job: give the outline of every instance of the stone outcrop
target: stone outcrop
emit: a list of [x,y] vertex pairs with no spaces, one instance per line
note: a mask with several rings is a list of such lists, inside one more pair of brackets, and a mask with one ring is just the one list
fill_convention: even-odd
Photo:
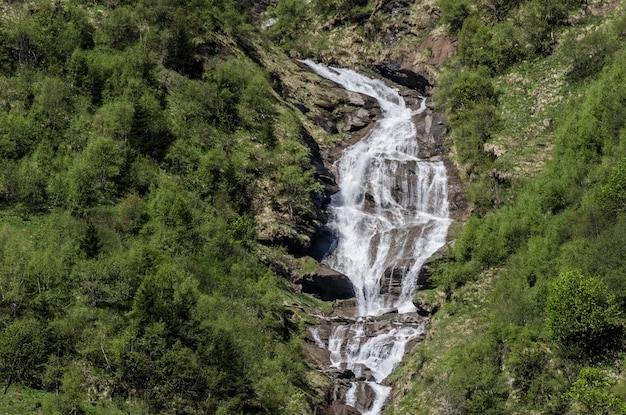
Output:
[[332,269],[320,263],[314,273],[305,275],[294,282],[302,286],[302,292],[314,295],[325,301],[332,301],[351,298],[355,296],[354,288],[348,277],[341,273]]
[[433,86],[431,84],[425,76],[414,71],[408,68],[403,68],[400,60],[389,63],[385,63],[377,66],[376,68],[382,76],[390,80],[395,83],[424,94]]
[[[328,405],[321,408],[319,413],[326,415],[337,414],[356,414],[355,409],[344,404],[346,395],[353,385],[357,384],[355,395],[360,405],[365,408],[370,407],[376,396],[370,385],[365,382],[373,380],[372,374],[365,366],[359,365],[352,370],[347,368],[343,365],[335,366],[331,365],[330,353],[327,349],[331,336],[337,340],[335,330],[337,326],[346,328],[357,322],[348,315],[341,318],[337,316],[330,316],[326,319],[322,318],[319,324],[307,331],[304,347],[309,362],[333,380],[333,386],[327,396],[329,400]],[[365,334],[366,338],[375,338],[382,333],[387,333],[397,328],[399,324],[416,326],[426,324],[428,319],[415,313],[400,314],[396,313],[389,313],[376,317],[371,316],[358,322]],[[411,351],[423,338],[423,334],[409,342],[406,346],[406,351]],[[345,354],[345,348],[351,346],[347,338],[340,339],[342,344],[341,351]],[[351,336],[351,330],[345,330],[345,336]],[[341,307],[335,311],[341,313]]]

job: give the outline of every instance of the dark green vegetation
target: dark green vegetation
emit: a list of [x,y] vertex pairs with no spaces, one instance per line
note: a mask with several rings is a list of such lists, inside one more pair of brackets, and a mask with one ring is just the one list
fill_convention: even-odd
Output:
[[[439,352],[428,344],[409,361],[423,383],[397,404],[398,413],[425,398],[431,406],[422,413],[489,414],[524,413],[567,414],[626,414],[626,381],[623,326],[626,309],[626,131],[626,51],[623,40],[626,36],[626,22],[621,4],[611,4],[613,13],[605,16],[581,2],[495,1],[440,1],[443,19],[452,34],[458,35],[458,55],[443,72],[437,102],[448,114],[458,162],[469,186],[467,195],[474,211],[434,276],[444,296],[441,327],[448,339],[433,339],[433,344],[445,344]],[[490,150],[503,137],[516,137],[506,122],[533,123],[534,110],[527,107],[512,115],[518,86],[530,93],[551,65],[559,75],[551,79],[567,95],[550,104],[549,119],[525,146],[533,146],[538,136],[549,159],[538,174],[527,174],[511,165],[513,158]],[[451,328],[462,327],[455,335]]]
[[284,302],[295,301],[286,282],[258,259],[270,255],[255,239],[256,216],[265,205],[295,215],[315,215],[312,197],[322,189],[314,180],[298,117],[279,102],[267,72],[243,53],[240,43],[250,49],[256,30],[250,24],[250,3],[228,0],[67,1],[4,1],[0,9],[0,372],[5,395],[0,397],[0,413],[31,413],[39,407],[47,414],[64,413],[290,414],[307,412],[303,379],[305,368],[299,345],[301,328]]
[[[284,303],[304,300],[288,291],[288,282],[266,266],[268,257],[281,257],[281,248],[260,247],[256,239],[261,216],[269,211],[310,220],[316,215],[311,199],[318,191],[298,116],[281,102],[276,81],[248,53],[263,44],[251,22],[252,3],[225,0],[59,1],[4,1],[0,6],[0,370],[4,393],[0,398],[1,413],[92,414],[178,413],[182,414],[311,413],[297,317]],[[441,22],[457,41],[457,54],[440,73],[437,103],[448,115],[455,158],[467,185],[472,215],[434,274],[439,289],[424,294],[442,308],[433,320],[432,335],[411,356],[395,381],[408,380],[392,410],[404,413],[490,414],[523,413],[572,414],[626,414],[626,382],[623,326],[626,309],[626,21],[622,4],[592,1],[440,0]],[[270,14],[280,19],[266,33],[291,54],[313,56],[334,44],[380,55],[401,30],[385,20],[406,2],[344,0],[280,0]],[[278,242],[305,244],[307,236],[283,229],[290,237]],[[348,38],[341,28],[348,28],[360,36]],[[301,38],[317,30],[320,38]]]

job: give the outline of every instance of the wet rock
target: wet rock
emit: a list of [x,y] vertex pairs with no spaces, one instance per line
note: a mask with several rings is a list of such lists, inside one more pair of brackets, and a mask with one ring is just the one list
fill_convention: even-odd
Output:
[[329,119],[322,118],[318,118],[315,120],[316,124],[323,128],[324,130],[330,134],[336,134],[339,132],[337,128],[336,124],[333,120]]
[[356,394],[356,401],[360,403],[363,408],[368,409],[371,407],[376,397],[376,393],[374,391],[367,383],[359,382],[357,387]]
[[308,341],[303,344],[303,348],[305,353],[307,357],[307,361],[312,364],[316,369],[321,370],[327,367],[330,363],[330,353],[327,349],[323,349],[314,344],[310,343]]
[[434,283],[432,279],[432,275],[433,267],[435,262],[440,261],[445,258],[445,252],[448,247],[444,245],[429,258],[423,264],[418,275],[417,282],[418,289],[422,290],[425,289],[430,289],[434,287]]
[[444,159],[448,174],[448,193],[450,216],[453,220],[465,221],[469,215],[469,204],[465,195],[466,193],[466,187],[463,181],[460,177],[459,172],[456,165],[452,163],[449,159]]
[[380,286],[380,293],[385,294],[400,295],[402,291],[402,281],[407,270],[403,267],[394,267],[392,268],[388,268],[382,278]]
[[353,379],[356,377],[354,372],[353,371],[349,369],[339,373],[337,376],[338,379]]
[[372,99],[367,99],[368,97],[356,92],[344,90],[341,90],[345,97],[347,102],[352,105],[359,107],[366,107],[366,103],[371,104]]
[[323,226],[318,228],[312,239],[311,247],[307,254],[309,256],[319,261],[321,261],[334,250],[337,242],[337,236],[328,226]]
[[314,274],[304,276],[300,279],[295,281],[296,284],[302,285],[302,292],[312,294],[325,301],[331,301],[351,298],[355,296],[354,288],[348,277],[341,273],[332,269],[325,265],[319,264]]
[[362,413],[355,408],[351,406],[343,404],[336,402],[325,411],[323,415],[359,415]]

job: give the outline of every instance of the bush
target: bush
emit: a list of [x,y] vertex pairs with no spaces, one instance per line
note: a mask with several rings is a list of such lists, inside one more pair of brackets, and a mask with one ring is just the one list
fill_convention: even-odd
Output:
[[449,33],[453,35],[459,32],[462,27],[465,20],[470,14],[471,7],[469,2],[466,0],[461,1],[455,0],[440,0],[439,5],[441,12],[441,21],[445,24],[450,24]]
[[519,34],[512,22],[502,22],[492,26],[484,25],[481,21],[476,18],[471,17],[466,19],[459,34],[458,41],[458,47],[459,55],[464,62],[472,66],[477,67],[483,65],[488,67],[496,72],[501,72],[520,59],[524,56]]
[[612,53],[617,49],[619,45],[609,34],[602,30],[597,30],[577,42],[574,38],[566,44],[566,54],[570,56],[571,67],[567,74],[568,79],[573,82],[580,82],[599,73],[608,62]]
[[612,393],[609,388],[615,384],[615,380],[610,378],[608,374],[601,370],[596,368],[585,368],[581,370],[579,377],[573,384],[566,396],[571,399],[576,406],[577,412],[593,415],[626,414],[626,402],[621,398]]
[[602,280],[596,277],[587,277],[577,270],[573,270],[562,274],[552,282],[549,291],[545,310],[547,326],[552,336],[565,350],[576,355],[594,355],[606,348],[614,347],[619,340],[616,334],[620,331],[619,320],[620,313],[613,295],[608,293],[608,288]]

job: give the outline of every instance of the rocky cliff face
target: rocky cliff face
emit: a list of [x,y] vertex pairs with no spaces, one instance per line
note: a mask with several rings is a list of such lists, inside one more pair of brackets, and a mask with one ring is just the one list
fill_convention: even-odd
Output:
[[[337,191],[332,168],[344,148],[358,141],[367,134],[380,115],[378,104],[370,97],[345,90],[312,74],[306,67],[295,59],[301,57],[300,53],[288,51],[293,59],[287,60],[283,51],[258,39],[250,39],[241,45],[249,56],[267,68],[274,83],[277,96],[284,102],[297,110],[304,128],[302,138],[309,148],[318,181],[324,185],[324,194],[315,197],[315,212],[304,216],[292,215],[288,209],[282,209],[270,198],[258,201],[257,233],[259,240],[267,244],[281,244],[297,255],[309,255],[320,260],[333,237],[324,232],[323,224],[326,220],[325,208],[330,196]],[[438,64],[453,53],[453,42],[436,25],[440,15],[434,0],[417,1],[395,0],[377,2],[369,16],[352,21],[339,13],[329,20],[324,20],[311,11],[299,27],[301,47],[315,52],[316,60],[375,73],[397,85],[408,104],[417,103],[420,96],[429,95],[436,80]],[[439,113],[430,111],[415,118],[415,123],[426,131],[428,139],[422,145],[422,158],[438,157],[444,160],[449,146],[445,141],[445,126]],[[460,183],[451,163],[447,163],[451,172],[452,217],[457,218],[465,207]],[[264,20],[267,7],[275,5],[275,1],[265,0],[255,5],[254,18],[258,24]]]

